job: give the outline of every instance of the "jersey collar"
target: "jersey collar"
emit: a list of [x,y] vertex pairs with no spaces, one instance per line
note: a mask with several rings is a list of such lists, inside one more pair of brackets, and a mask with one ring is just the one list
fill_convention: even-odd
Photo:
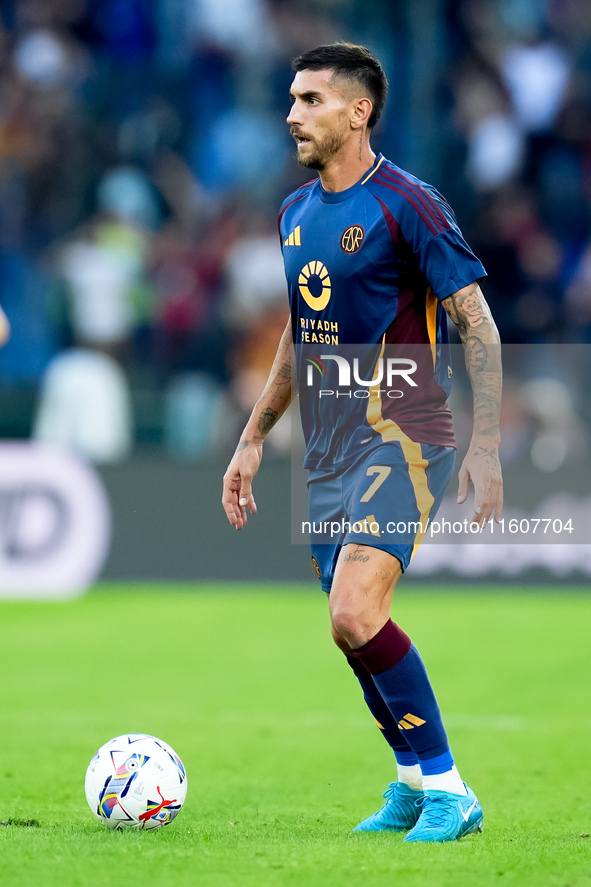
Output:
[[357,193],[361,188],[367,179],[371,177],[383,160],[383,156],[380,152],[376,157],[375,161],[371,169],[365,172],[359,181],[349,188],[342,191],[333,192],[325,191],[319,179],[319,195],[322,202],[329,203],[339,203],[345,201]]

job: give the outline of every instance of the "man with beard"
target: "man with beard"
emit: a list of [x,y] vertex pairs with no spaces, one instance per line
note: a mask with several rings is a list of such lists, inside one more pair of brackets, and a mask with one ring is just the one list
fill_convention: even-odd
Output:
[[[447,316],[459,329],[474,395],[473,436],[459,474],[458,504],[466,500],[470,480],[475,492],[473,521],[482,528],[494,514],[501,519],[502,483],[498,458],[501,373],[498,332],[478,283],[486,272],[463,238],[450,207],[436,190],[372,151],[369,137],[384,107],[388,83],[380,64],[366,48],[345,43],[319,47],[295,59],[288,121],[300,164],[318,171],[319,176],[290,195],[282,205],[279,222],[291,311],[266,387],[254,409],[224,477],[223,504],[230,522],[239,530],[247,523],[246,509],[256,512],[251,483],[261,461],[264,438],[291,401],[292,365],[297,379],[308,469],[311,536],[319,527],[340,523],[342,530],[337,538],[312,538],[313,562],[323,590],[329,595],[332,636],[360,682],[366,702],[397,759],[397,780],[389,785],[382,808],[356,827],[362,831],[408,831],[405,841],[447,842],[482,829],[482,809],[473,791],[462,782],[452,756],[436,699],[420,655],[405,632],[390,619],[392,593],[440,503],[454,468],[455,442],[447,400],[451,370],[448,353]],[[313,390],[315,369],[322,377],[322,391]],[[389,348],[404,357],[387,358]],[[358,359],[346,347],[360,348]],[[358,388],[351,384],[351,365]]]

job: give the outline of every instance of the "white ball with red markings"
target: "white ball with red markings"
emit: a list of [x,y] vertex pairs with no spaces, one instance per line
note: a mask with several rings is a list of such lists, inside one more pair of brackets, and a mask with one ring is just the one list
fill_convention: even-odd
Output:
[[101,747],[93,757],[86,772],[85,791],[88,803],[97,820],[109,828],[121,830],[126,828],[145,829],[157,829],[169,824],[176,818],[186,798],[187,792],[187,777],[183,763],[174,750],[165,742],[148,734],[131,733],[114,738]]

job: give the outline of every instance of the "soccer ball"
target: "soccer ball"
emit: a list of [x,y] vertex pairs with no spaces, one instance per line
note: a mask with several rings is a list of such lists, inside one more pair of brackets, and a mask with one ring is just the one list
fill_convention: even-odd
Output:
[[125,828],[146,829],[156,829],[168,824],[177,816],[186,798],[187,790],[187,777],[183,763],[171,747],[161,740],[148,734],[134,733],[116,737],[101,747],[93,757],[86,772],[85,791],[88,803],[97,820],[109,828],[120,830]]

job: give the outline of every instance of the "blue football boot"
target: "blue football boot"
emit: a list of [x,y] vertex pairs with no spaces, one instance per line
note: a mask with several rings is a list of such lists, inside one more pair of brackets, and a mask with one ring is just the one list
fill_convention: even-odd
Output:
[[418,821],[421,811],[417,803],[423,800],[424,795],[422,791],[415,790],[400,781],[390,784],[383,796],[387,801],[376,813],[364,820],[355,827],[354,831],[380,831],[384,830],[397,831],[412,829]]
[[483,828],[483,813],[480,804],[473,791],[466,786],[467,795],[463,796],[447,792],[432,790],[425,792],[423,799],[417,802],[417,806],[420,816],[417,823],[404,840],[412,842],[444,842],[457,840],[476,831],[481,832]]

